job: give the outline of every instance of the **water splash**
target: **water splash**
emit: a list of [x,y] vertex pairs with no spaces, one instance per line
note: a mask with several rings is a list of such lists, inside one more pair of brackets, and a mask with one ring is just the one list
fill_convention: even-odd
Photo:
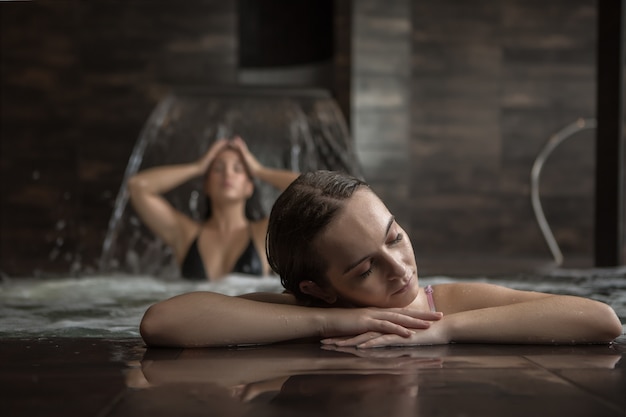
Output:
[[[178,269],[174,262],[171,251],[142,224],[128,203],[127,179],[138,171],[152,166],[190,162],[201,156],[217,138],[242,136],[255,156],[265,165],[302,172],[318,169],[340,170],[362,177],[360,165],[344,118],[338,106],[326,90],[264,90],[247,88],[233,90],[180,92],[169,95],[158,104],[147,121],[131,154],[109,223],[99,264],[100,272],[120,272],[170,277],[178,275]],[[200,219],[205,208],[204,197],[197,191],[201,189],[201,178],[196,178],[165,195],[173,206],[195,219]],[[267,215],[279,192],[267,184],[257,183],[259,215]]]

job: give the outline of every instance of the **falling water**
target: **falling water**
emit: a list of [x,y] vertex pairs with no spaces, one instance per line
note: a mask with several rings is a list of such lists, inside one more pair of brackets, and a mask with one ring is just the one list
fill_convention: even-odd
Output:
[[[116,201],[104,242],[100,265],[101,272],[120,272],[167,277],[178,276],[178,269],[173,262],[172,254],[164,244],[145,228],[128,203],[127,179],[139,170],[158,165],[185,163],[198,159],[216,139],[238,135],[244,138],[253,154],[265,165],[302,172],[317,169],[342,170],[361,177],[360,166],[343,116],[336,103],[325,90],[294,90],[288,89],[264,90],[247,88],[215,91],[184,91],[171,94],[158,104],[147,121],[132,152]],[[201,178],[196,178],[165,195],[174,207],[187,213],[193,218],[201,219],[205,200],[198,191],[201,187]],[[267,184],[257,183],[260,214],[267,214],[279,192]]]

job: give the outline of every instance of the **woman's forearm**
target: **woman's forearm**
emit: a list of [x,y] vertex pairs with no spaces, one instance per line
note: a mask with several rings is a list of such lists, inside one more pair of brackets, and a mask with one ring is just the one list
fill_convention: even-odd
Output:
[[410,329],[421,329],[429,327],[431,322],[439,320],[441,316],[437,313],[421,312],[409,309],[341,308],[319,308],[307,307],[290,304],[277,304],[207,292],[194,292],[177,296],[156,304],[148,309],[143,318],[140,328],[141,334],[147,344],[153,346],[188,347],[221,346],[247,344],[264,344],[299,339],[360,334],[369,331],[375,331],[407,337],[411,334]]
[[157,194],[162,194],[198,176],[203,174],[202,166],[198,163],[183,164],[157,167],[147,169],[139,172],[130,178],[128,183],[130,191],[142,191]]
[[220,346],[244,344],[262,344],[315,336],[319,336],[320,328],[320,319],[313,310],[291,305],[275,304],[255,301],[208,292],[194,292],[175,297],[157,304],[149,308],[141,323],[141,334],[147,344],[153,346],[197,347],[206,346]]
[[502,306],[467,311],[446,316],[441,322],[451,342],[521,343],[603,343],[612,341],[622,333],[622,326],[613,309],[606,304],[583,298],[568,296],[551,296],[535,300]]

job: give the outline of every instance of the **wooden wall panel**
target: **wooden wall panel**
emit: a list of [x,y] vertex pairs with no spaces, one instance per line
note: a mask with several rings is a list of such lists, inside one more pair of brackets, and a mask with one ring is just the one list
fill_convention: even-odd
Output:
[[[506,0],[496,3],[485,0],[337,0],[335,4],[335,94],[350,123],[365,176],[412,236],[418,259],[456,259],[533,258],[547,261],[551,258],[531,211],[529,178],[531,165],[549,136],[579,117],[593,117],[595,98],[595,0]],[[237,79],[237,2],[210,0],[165,1],[45,0],[34,2],[0,2],[0,275],[27,275],[95,269],[111,210],[131,151],[144,122],[160,98],[174,87],[234,84]],[[546,214],[567,258],[591,258],[593,178],[593,132],[586,132],[567,141],[551,155],[542,177],[541,190]]]
[[[579,117],[593,117],[595,94],[595,2],[586,0],[541,2],[509,0],[496,4],[487,1],[435,0],[413,2],[411,136],[412,146],[411,197],[414,213],[411,228],[417,252],[437,257],[445,251],[452,256],[485,259],[494,256],[551,259],[539,230],[530,203],[530,172],[535,159],[550,136]],[[592,219],[590,209],[593,196],[593,134],[588,132],[563,143],[548,160],[542,176],[541,194],[548,219],[567,258],[590,258]]]
[[169,1],[51,1],[0,3],[2,67],[1,89],[0,220],[0,274],[11,276],[89,271],[96,268],[111,211],[132,149],[146,119],[158,101],[172,88],[191,85],[201,86],[231,83],[236,79],[236,3],[213,0],[190,0],[180,4]]
[[409,221],[406,199],[408,195],[409,165],[409,119],[410,93],[408,88],[410,77],[410,37],[411,33],[410,0],[378,1],[353,1],[352,102],[352,130],[365,178],[389,206],[399,220],[404,224]]

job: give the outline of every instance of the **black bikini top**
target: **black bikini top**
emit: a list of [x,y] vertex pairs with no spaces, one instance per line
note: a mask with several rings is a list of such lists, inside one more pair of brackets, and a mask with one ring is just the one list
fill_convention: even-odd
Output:
[[[183,261],[181,268],[181,273],[182,277],[191,280],[201,280],[206,281],[209,277],[205,270],[203,262],[199,252],[197,242],[197,236],[192,243]],[[257,251],[251,238],[248,245],[235,264],[231,272],[261,276],[264,274],[262,261]]]

